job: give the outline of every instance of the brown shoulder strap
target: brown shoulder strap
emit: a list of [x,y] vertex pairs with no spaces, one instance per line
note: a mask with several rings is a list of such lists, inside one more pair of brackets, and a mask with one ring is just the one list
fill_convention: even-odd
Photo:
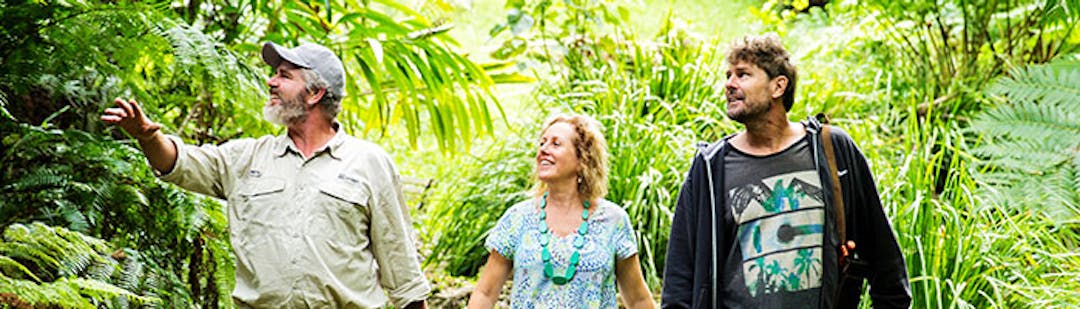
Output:
[[840,238],[842,246],[847,241],[846,234],[846,221],[845,210],[843,202],[842,190],[839,179],[836,160],[830,131],[831,125],[823,124],[821,129],[822,135],[823,146],[828,163],[829,173],[831,177],[833,198],[835,211],[835,222]]

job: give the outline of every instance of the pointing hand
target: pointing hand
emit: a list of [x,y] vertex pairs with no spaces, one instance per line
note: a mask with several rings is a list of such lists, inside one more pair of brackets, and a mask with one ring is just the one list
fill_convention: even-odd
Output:
[[152,122],[146,117],[138,103],[134,100],[125,101],[119,98],[115,100],[117,107],[106,109],[100,119],[107,123],[118,125],[129,134],[139,140],[145,140],[150,138],[161,128],[160,124]]

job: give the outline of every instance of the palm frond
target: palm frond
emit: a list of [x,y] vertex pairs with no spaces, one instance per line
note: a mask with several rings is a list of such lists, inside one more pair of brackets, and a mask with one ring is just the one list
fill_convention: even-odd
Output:
[[287,2],[277,5],[251,8],[256,15],[270,20],[269,32],[261,39],[294,45],[303,40],[319,42],[337,52],[344,62],[348,75],[356,77],[347,81],[347,90],[351,95],[343,101],[343,118],[354,121],[342,121],[350,131],[384,132],[397,125],[403,125],[408,134],[410,143],[416,147],[420,134],[431,134],[437,137],[440,149],[447,151],[470,146],[472,138],[491,135],[495,116],[504,116],[496,97],[491,91],[494,82],[486,70],[452,48],[455,41],[445,34],[450,29],[449,25],[432,23],[422,14],[398,2],[382,0],[359,3],[338,0],[334,1],[301,3]]

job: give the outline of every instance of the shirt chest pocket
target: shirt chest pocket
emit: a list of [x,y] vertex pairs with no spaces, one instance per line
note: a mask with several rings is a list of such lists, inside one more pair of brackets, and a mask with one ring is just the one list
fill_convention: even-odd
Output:
[[274,178],[267,178],[263,179],[247,180],[241,187],[238,192],[239,197],[246,202],[251,200],[270,196],[284,191],[285,187],[285,183],[283,180]]
[[235,211],[236,218],[242,222],[247,222],[252,220],[265,221],[272,219],[271,215],[281,210],[281,203],[288,202],[284,193],[286,185],[284,180],[276,178],[261,178],[259,179],[249,179],[242,183],[242,184],[236,192],[236,206],[230,207],[231,211]]
[[357,244],[367,237],[360,237],[367,234],[371,196],[369,188],[362,182],[347,182],[335,180],[324,182],[319,185],[319,196],[316,203],[309,221],[309,228],[314,229],[313,234],[330,238],[350,244]]

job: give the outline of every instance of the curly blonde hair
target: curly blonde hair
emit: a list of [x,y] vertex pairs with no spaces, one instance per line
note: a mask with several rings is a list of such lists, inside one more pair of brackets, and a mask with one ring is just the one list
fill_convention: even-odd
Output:
[[[591,201],[604,197],[608,190],[608,161],[607,146],[605,138],[601,130],[602,126],[599,122],[590,116],[579,114],[561,114],[550,117],[545,123],[541,131],[541,135],[553,125],[560,122],[570,124],[578,135],[573,138],[573,144],[580,163],[580,169],[578,176],[581,180],[577,187],[578,192],[583,200]],[[548,190],[547,184],[538,180],[535,169],[533,177],[536,184],[533,191],[534,195],[538,197]]]

